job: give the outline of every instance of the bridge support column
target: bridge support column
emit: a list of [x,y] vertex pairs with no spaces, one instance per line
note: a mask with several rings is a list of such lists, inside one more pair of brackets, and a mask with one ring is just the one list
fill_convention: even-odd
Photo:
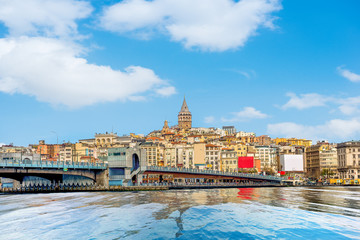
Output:
[[103,186],[107,188],[109,187],[109,171],[107,168],[106,170],[100,171],[95,174],[95,180],[97,185]]

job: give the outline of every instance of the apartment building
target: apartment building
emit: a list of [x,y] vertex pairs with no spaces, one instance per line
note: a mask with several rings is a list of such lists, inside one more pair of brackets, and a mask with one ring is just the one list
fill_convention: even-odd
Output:
[[360,141],[350,141],[348,142],[344,142],[337,145],[337,149],[338,167],[339,177],[342,179],[360,179]]

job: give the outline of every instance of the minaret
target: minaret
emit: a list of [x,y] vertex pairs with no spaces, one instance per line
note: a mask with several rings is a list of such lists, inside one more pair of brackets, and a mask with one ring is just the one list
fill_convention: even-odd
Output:
[[185,98],[184,96],[184,100],[180,111],[178,115],[178,127],[181,129],[190,129],[192,126],[192,115],[188,108]]

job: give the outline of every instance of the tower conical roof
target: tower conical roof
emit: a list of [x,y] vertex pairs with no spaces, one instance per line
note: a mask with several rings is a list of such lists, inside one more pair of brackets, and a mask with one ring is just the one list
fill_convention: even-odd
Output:
[[185,112],[190,112],[187,105],[185,98],[185,96],[183,102],[180,113]]

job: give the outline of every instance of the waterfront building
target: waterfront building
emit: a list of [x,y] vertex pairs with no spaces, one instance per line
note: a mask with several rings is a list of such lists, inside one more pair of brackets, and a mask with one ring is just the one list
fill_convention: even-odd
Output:
[[108,155],[105,160],[108,162],[109,170],[109,186],[127,186],[132,185],[135,183],[142,183],[143,177],[140,173],[138,176],[136,175],[139,170],[139,167],[146,165],[145,158],[146,152],[145,154],[145,149],[140,148],[139,144],[135,144],[131,147],[109,148],[108,151]]
[[186,102],[185,97],[184,98],[183,103],[180,111],[178,115],[178,128],[186,130],[191,129],[192,125],[192,116],[191,112],[190,112]]
[[[129,146],[130,143],[134,142],[143,141],[140,137],[135,135],[129,136],[123,135],[125,136],[119,136],[115,133],[111,132],[112,133],[105,132],[107,133],[95,133],[95,138],[87,139],[82,139],[78,142],[84,145],[85,145],[94,150],[93,157],[97,158],[101,158],[109,156],[108,155],[108,151],[107,153],[108,148],[121,147],[125,147]],[[75,154],[76,157],[77,152],[77,150],[74,154]]]
[[40,159],[40,154],[34,153],[30,151],[23,151],[19,152],[0,152],[0,161],[17,161],[25,163],[27,163],[31,161],[39,161]]
[[75,143],[75,147],[74,152],[75,155],[77,160],[80,162],[94,162],[98,160],[95,157],[95,149],[94,145],[88,144],[84,142],[77,142],[79,143]]
[[56,161],[59,159],[60,151],[60,145],[58,144],[46,144],[44,140],[40,140],[36,150],[36,154],[37,153],[41,155],[41,160],[49,160]]
[[339,177],[342,179],[360,179],[360,141],[350,141],[346,142],[340,143],[337,145],[338,167]]
[[176,157],[176,153],[177,153],[175,145],[171,143],[169,143],[165,145],[164,154],[164,166],[167,167],[175,167],[177,166]]
[[170,143],[172,144],[167,144],[165,145],[164,154],[164,166],[173,167],[195,168],[194,161],[194,148],[192,145],[188,144],[180,143],[182,144]]
[[58,159],[62,162],[71,163],[72,161],[77,162],[79,162],[79,157],[75,152],[75,145],[71,143],[63,143],[65,144],[61,144],[59,150],[59,155]]
[[145,158],[145,162],[146,162],[148,166],[164,166],[164,154],[165,146],[162,144],[158,142],[146,142],[140,144],[141,149],[143,149],[146,151]]
[[178,144],[180,145],[176,145],[176,156],[177,167],[191,168],[195,168],[194,161],[194,148],[192,145],[184,144]]
[[277,154],[278,150],[277,147],[271,146],[255,146],[256,153],[255,154],[255,159],[260,159],[261,171],[269,171],[273,172],[273,173],[278,171]]
[[206,152],[205,154],[206,147],[206,143],[200,142],[196,142],[193,144],[194,150],[194,162],[195,168],[200,169],[205,169],[206,167]]
[[220,158],[221,147],[213,144],[206,144],[205,149],[205,159],[206,169],[217,170],[215,171],[220,171],[220,162],[221,156]]
[[332,144],[329,149],[322,150],[320,153],[320,169],[321,175],[325,177],[338,178],[338,169],[337,171],[338,166],[337,151],[336,144]]
[[230,172],[238,172],[238,159],[236,151],[230,148],[222,148],[221,151],[221,171]]
[[[30,144],[28,148],[21,146],[13,146],[11,143],[10,145],[6,145],[0,146],[0,153],[20,153],[26,151],[26,152],[29,151],[34,152],[32,151],[33,149],[31,145]],[[37,148],[36,146],[35,151]]]
[[[337,171],[337,153],[335,145],[330,144],[326,141],[322,141],[314,145],[305,148],[305,160],[304,162],[306,174],[308,177],[315,178],[320,178],[321,175],[329,175],[331,170],[334,173],[330,175],[336,175]],[[326,170],[327,174],[324,174]]]

